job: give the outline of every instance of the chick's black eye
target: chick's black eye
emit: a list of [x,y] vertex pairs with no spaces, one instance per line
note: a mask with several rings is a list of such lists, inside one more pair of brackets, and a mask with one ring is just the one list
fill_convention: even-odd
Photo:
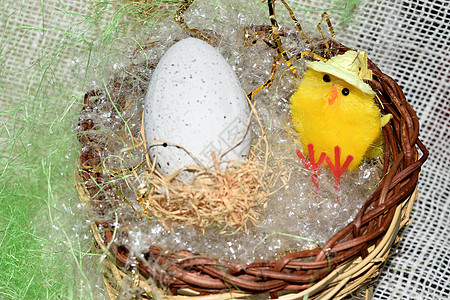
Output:
[[331,80],[330,76],[327,74],[326,73],[323,77],[323,81],[326,82],[330,82]]
[[348,88],[344,88],[343,90],[342,88],[342,94],[345,96],[349,95],[350,92]]

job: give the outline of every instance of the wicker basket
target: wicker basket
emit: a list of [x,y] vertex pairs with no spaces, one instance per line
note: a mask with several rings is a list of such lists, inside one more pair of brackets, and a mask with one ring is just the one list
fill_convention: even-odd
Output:
[[[394,119],[383,128],[385,151],[383,178],[376,191],[369,197],[352,222],[335,235],[321,248],[290,253],[281,258],[249,263],[232,263],[207,257],[201,257],[187,251],[167,252],[155,245],[149,248],[142,258],[129,261],[127,245],[117,244],[113,236],[114,228],[109,222],[92,224],[92,230],[100,252],[108,254],[102,263],[105,269],[105,281],[111,300],[122,295],[124,285],[143,298],[185,299],[189,296],[198,299],[223,299],[247,297],[251,294],[268,293],[272,298],[289,299],[332,299],[338,299],[357,289],[361,284],[372,280],[378,275],[380,266],[385,261],[391,247],[398,239],[398,231],[408,222],[412,207],[417,195],[417,186],[420,168],[428,156],[427,150],[418,138],[419,124],[415,112],[405,99],[403,92],[394,80],[380,71],[370,60],[369,67],[373,73],[373,80],[370,84],[383,104],[380,108],[384,114],[391,113]],[[102,146],[90,132],[96,127],[92,120],[83,120],[80,124],[79,140],[83,145],[78,168],[75,173],[78,193],[81,200],[100,214],[115,207],[116,203],[107,202],[108,187],[99,188],[104,181],[100,166],[103,155]],[[85,110],[92,110],[95,106],[91,98],[102,91],[92,91],[85,95]],[[343,53],[349,49],[332,41],[332,51],[335,55]],[[111,98],[120,107],[122,100],[112,91]],[[111,85],[119,89],[120,83],[116,82]]]

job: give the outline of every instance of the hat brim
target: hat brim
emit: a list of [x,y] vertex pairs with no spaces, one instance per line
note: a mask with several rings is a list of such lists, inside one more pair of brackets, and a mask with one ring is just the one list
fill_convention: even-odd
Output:
[[369,84],[366,83],[353,73],[342,68],[332,61],[327,61],[326,63],[322,61],[308,61],[305,63],[307,67],[316,71],[325,73],[330,74],[338,78],[343,80],[365,93],[371,95],[375,96],[376,94],[372,89]]

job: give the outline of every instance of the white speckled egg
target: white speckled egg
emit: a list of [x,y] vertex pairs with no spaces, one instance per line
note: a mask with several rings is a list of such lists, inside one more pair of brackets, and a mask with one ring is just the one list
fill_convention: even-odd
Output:
[[[210,168],[213,164],[210,151],[214,150],[218,158],[223,153],[222,164],[228,161],[240,161],[247,158],[250,145],[250,134],[247,129],[247,123],[250,111],[245,94],[234,71],[221,54],[209,44],[196,38],[187,38],[170,47],[161,59],[153,73],[145,99],[144,127],[147,140],[157,140],[162,142],[148,142],[149,153],[152,159],[156,160],[156,167],[165,176],[191,165],[198,165]],[[192,177],[187,171],[183,171],[178,177],[183,180],[189,182]],[[182,146],[196,158],[194,159],[183,150],[172,144]]]

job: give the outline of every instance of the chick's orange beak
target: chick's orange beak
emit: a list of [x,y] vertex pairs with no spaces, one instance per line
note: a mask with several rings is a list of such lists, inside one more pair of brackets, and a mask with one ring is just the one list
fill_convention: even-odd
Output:
[[337,89],[335,86],[332,86],[331,91],[331,96],[332,97],[328,98],[328,103],[329,105],[333,105],[336,99],[338,94]]

